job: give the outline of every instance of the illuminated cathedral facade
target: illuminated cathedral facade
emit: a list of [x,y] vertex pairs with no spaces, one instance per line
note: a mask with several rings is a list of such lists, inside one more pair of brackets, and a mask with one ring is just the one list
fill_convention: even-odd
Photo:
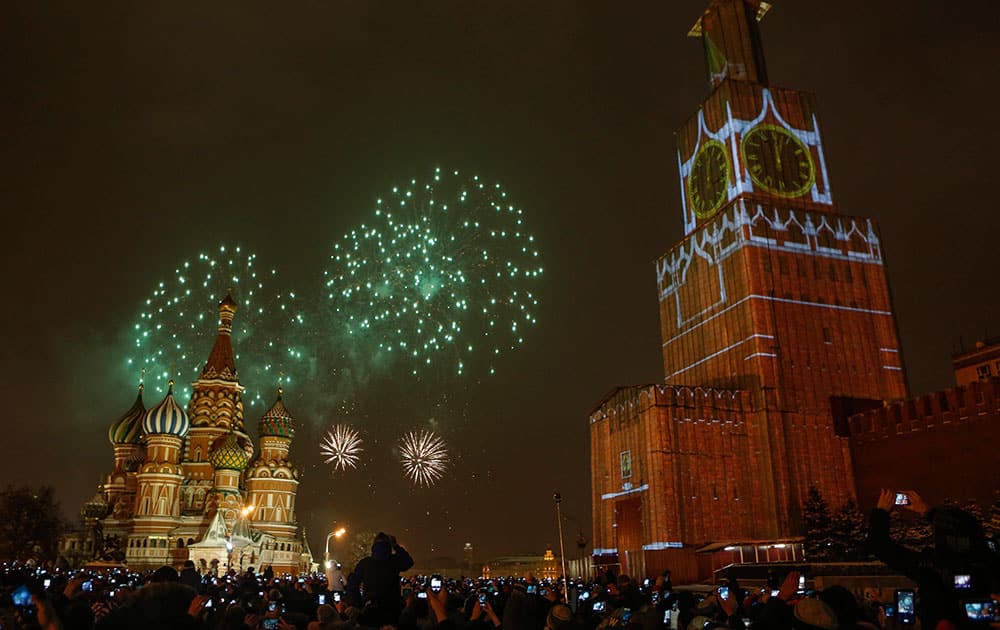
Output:
[[873,219],[844,213],[835,204],[813,95],[772,85],[768,81],[757,23],[770,7],[760,0],[713,0],[690,33],[704,44],[711,92],[699,109],[677,132],[677,162],[681,183],[684,238],[656,262],[664,382],[616,388],[600,401],[590,416],[595,562],[638,576],[671,567],[675,579],[701,577],[697,549],[771,542],[773,548],[793,549],[802,532],[801,507],[813,486],[835,507],[856,496],[848,417],[856,401],[895,401],[908,395],[879,229]]
[[138,570],[182,563],[191,559],[203,573],[269,567],[279,574],[311,570],[312,557],[296,519],[296,497],[300,474],[288,457],[295,431],[293,418],[282,402],[281,388],[273,405],[261,417],[258,424],[259,449],[255,449],[244,422],[243,389],[238,380],[231,335],[237,305],[228,293],[219,305],[219,327],[215,343],[185,407],[175,399],[172,380],[166,397],[148,410],[144,406],[142,384],[132,407],[109,427],[108,436],[114,451],[114,465],[96,496],[81,510],[87,530],[82,535],[65,537],[60,550],[69,559],[119,562]]

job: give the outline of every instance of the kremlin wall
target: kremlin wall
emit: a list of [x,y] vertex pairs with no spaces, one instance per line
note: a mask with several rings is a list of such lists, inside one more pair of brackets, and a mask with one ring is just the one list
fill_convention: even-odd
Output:
[[948,499],[962,504],[971,500],[985,507],[995,500],[1000,484],[1000,463],[998,459],[998,440],[1000,436],[1000,376],[902,401],[894,402],[849,417],[851,451],[859,504],[865,509],[872,508],[881,488],[914,489],[932,505],[940,505]]

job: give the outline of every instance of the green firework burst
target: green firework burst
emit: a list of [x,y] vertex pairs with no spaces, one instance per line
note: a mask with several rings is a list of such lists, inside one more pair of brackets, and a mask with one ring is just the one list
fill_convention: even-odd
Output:
[[312,360],[301,344],[292,343],[292,339],[303,339],[305,319],[300,311],[296,293],[281,287],[276,269],[259,269],[256,255],[244,252],[242,248],[221,246],[215,252],[184,261],[175,269],[172,279],[158,283],[151,296],[144,301],[137,321],[129,331],[130,345],[123,363],[131,379],[144,369],[147,390],[165,394],[170,378],[176,379],[178,391],[185,396],[190,395],[190,383],[197,379],[211,351],[218,332],[218,304],[230,288],[239,307],[233,323],[232,340],[239,380],[246,389],[242,399],[251,406],[269,401],[273,388],[280,381],[293,384],[306,379]]
[[534,290],[543,271],[534,239],[527,231],[522,210],[512,205],[499,184],[488,184],[480,178],[436,169],[428,182],[410,181],[408,186],[394,188],[388,198],[378,200],[373,221],[350,232],[334,246],[331,268],[325,272],[327,298],[331,307],[332,326],[340,327],[349,343],[381,357],[405,361],[414,374],[435,364],[447,365],[461,375],[477,360],[492,374],[499,356],[523,344],[525,331],[536,323],[538,303]]

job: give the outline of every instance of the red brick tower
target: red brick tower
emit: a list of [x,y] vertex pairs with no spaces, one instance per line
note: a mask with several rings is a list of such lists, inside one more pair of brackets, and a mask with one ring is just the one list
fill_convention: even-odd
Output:
[[833,201],[813,95],[768,85],[757,23],[768,5],[750,0],[713,0],[691,33],[703,39],[713,92],[677,135],[686,238],[657,262],[665,378],[670,383],[756,391],[753,418],[748,427],[757,476],[774,482],[762,484],[760,500],[765,508],[758,535],[777,535],[796,523],[796,508],[812,483],[836,504],[854,494],[847,444],[834,430],[830,401],[832,396],[896,400],[908,395],[878,232],[873,220],[838,213]]
[[[619,390],[605,399],[591,417],[596,552],[621,554],[625,538],[637,538],[626,548],[646,552],[721,540],[769,540],[800,533],[799,510],[809,486],[815,484],[834,506],[855,495],[846,427],[835,427],[831,401],[840,397],[894,400],[908,396],[878,228],[872,220],[840,213],[833,200],[813,95],[769,85],[757,23],[770,6],[758,0],[713,0],[690,33],[703,40],[712,92],[699,109],[676,133],[685,238],[656,262],[665,380],[672,391]],[[678,400],[689,398],[740,400],[738,407],[704,409]],[[628,470],[617,462],[628,454]]]

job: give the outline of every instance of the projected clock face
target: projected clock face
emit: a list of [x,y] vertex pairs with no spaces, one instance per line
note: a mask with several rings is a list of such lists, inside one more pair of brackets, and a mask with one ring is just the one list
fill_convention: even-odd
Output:
[[808,147],[784,128],[773,125],[761,125],[754,128],[743,137],[742,144],[743,158],[750,176],[756,186],[770,193],[784,197],[798,197],[810,190],[815,181],[815,171]]
[[729,165],[725,147],[719,141],[710,140],[702,145],[696,156],[688,178],[688,195],[693,210],[696,216],[703,219],[708,217],[720,208],[725,200],[729,181]]

